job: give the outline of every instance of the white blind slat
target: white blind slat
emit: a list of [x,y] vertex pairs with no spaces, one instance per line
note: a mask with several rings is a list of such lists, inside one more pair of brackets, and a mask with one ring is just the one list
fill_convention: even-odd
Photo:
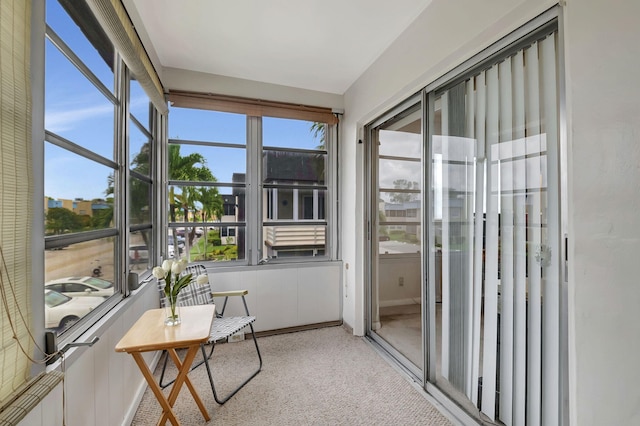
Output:
[[449,379],[450,314],[451,297],[450,292],[450,249],[449,234],[450,230],[449,197],[448,191],[449,185],[449,167],[447,163],[449,156],[448,150],[449,146],[447,139],[449,126],[448,111],[448,97],[446,92],[441,98],[441,132],[443,136],[441,145],[442,163],[442,198],[442,243],[441,247],[442,251],[442,266],[441,270],[442,278],[442,328],[441,361],[441,374],[445,379]]
[[475,202],[476,220],[474,248],[474,287],[473,310],[473,330],[472,365],[471,374],[472,380],[471,399],[477,406],[478,402],[478,386],[480,371],[481,322],[482,318],[482,297],[483,279],[482,275],[483,265],[483,246],[484,242],[482,222],[481,220],[484,210],[485,178],[485,116],[486,98],[485,73],[483,72],[475,78],[476,90],[476,134],[476,198]]
[[511,58],[507,58],[498,65],[499,75],[500,129],[499,155],[501,160],[500,165],[500,264],[501,273],[500,278],[500,367],[500,413],[499,417],[506,426],[512,425],[513,349],[513,274],[514,244],[513,190],[515,189],[513,183],[513,126],[511,64]]
[[528,264],[529,272],[528,316],[527,375],[527,425],[536,426],[541,424],[541,342],[541,271],[540,266],[535,259],[537,249],[541,243],[541,193],[535,190],[540,188],[542,169],[539,155],[541,150],[540,125],[539,85],[538,70],[538,54],[537,43],[525,51],[525,63],[526,131],[527,135],[526,152],[532,156],[526,161],[526,176],[527,186],[533,189],[530,195],[528,212],[529,230]]
[[[526,399],[526,332],[527,328],[526,319],[526,248],[526,195],[516,195],[514,199],[514,324],[513,391],[513,410],[512,417],[514,425],[525,425]],[[525,157],[526,150],[525,127],[525,93],[523,52],[519,51],[512,60],[513,93],[514,153],[515,158]],[[526,190],[527,186],[526,177],[526,160],[514,161],[514,187],[520,190]]]
[[560,248],[559,240],[560,236],[559,215],[559,176],[556,164],[559,164],[558,151],[557,95],[556,70],[556,46],[555,33],[540,42],[541,72],[541,104],[544,117],[542,121],[542,131],[547,137],[547,164],[552,166],[547,168],[547,182],[551,183],[547,188],[547,241],[548,249],[545,256],[545,265],[543,269],[544,286],[543,291],[543,355],[542,424],[552,426],[558,424],[560,419],[559,402],[560,397],[559,390],[560,367],[559,362],[560,346],[560,279],[559,262]]
[[488,193],[486,211],[486,235],[485,286],[484,335],[482,381],[482,400],[481,409],[490,419],[495,420],[496,370],[497,346],[498,283],[498,207],[499,171],[496,163],[498,154],[497,148],[499,124],[499,89],[497,65],[486,71],[487,98],[486,141],[486,148],[488,156],[487,181],[486,189]]

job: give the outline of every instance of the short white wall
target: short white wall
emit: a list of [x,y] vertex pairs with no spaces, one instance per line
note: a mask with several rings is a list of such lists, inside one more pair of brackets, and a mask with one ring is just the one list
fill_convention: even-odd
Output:
[[[246,298],[251,315],[256,316],[255,331],[266,331],[332,321],[342,320],[341,292],[342,262],[320,262],[309,264],[263,265],[251,268],[220,268],[208,271],[211,285],[213,291],[221,291],[245,289],[250,291]],[[231,298],[225,314],[240,315],[244,313],[241,301]],[[215,299],[216,305],[221,309],[223,300]]]
[[[130,424],[147,385],[145,380],[132,357],[125,353],[115,353],[114,348],[125,333],[146,310],[158,307],[158,295],[155,285],[150,284],[140,288],[135,295],[122,302],[116,313],[107,316],[88,332],[86,340],[90,340],[94,336],[99,336],[99,341],[92,347],[72,349],[66,353],[64,382],[59,385],[34,409],[19,423],[23,426],[63,426],[63,413],[66,413],[66,426],[84,426],[89,425],[102,426],[125,425]],[[151,352],[144,355],[147,363],[152,364],[156,353]],[[50,367],[61,368],[59,363]]]
[[[379,262],[379,271],[378,276],[379,288],[378,295],[380,307],[391,306],[414,303],[421,303],[421,256],[419,255],[397,255],[381,256]],[[402,285],[399,284],[402,279]]]

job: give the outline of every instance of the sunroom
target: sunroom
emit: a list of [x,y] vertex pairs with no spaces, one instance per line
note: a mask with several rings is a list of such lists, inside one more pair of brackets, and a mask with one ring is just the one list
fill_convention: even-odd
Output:
[[[637,424],[638,338],[634,325],[640,294],[635,277],[640,231],[636,205],[640,203],[639,88],[633,84],[640,62],[640,6],[635,2],[496,0],[481,3],[465,0],[222,2],[159,2],[148,0],[2,0],[0,234],[2,293],[2,405],[5,416],[40,384],[53,380],[52,390],[39,391],[19,424],[130,424],[147,385],[131,358],[113,350],[126,331],[147,311],[160,306],[152,268],[171,258],[204,265],[214,291],[246,289],[257,333],[266,336],[334,326],[365,341],[455,424]],[[161,354],[149,352],[146,362],[154,368]]]

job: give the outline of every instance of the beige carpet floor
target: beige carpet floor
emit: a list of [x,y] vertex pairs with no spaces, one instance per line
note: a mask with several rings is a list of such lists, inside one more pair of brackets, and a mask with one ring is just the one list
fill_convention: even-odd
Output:
[[[186,387],[182,389],[174,407],[178,420],[184,425],[445,425],[452,424],[431,403],[361,338],[355,337],[341,327],[329,327],[319,329],[259,338],[258,340],[264,363],[262,372],[223,406],[215,404],[204,366],[190,372],[190,378],[213,419],[206,423]],[[256,365],[249,355],[253,355],[251,339],[241,342],[218,345],[211,362],[219,395],[232,387],[248,369]],[[147,388],[132,424],[136,426],[156,425],[162,410],[153,395]],[[160,364],[155,373],[158,378]],[[173,366],[171,373],[176,374]]]

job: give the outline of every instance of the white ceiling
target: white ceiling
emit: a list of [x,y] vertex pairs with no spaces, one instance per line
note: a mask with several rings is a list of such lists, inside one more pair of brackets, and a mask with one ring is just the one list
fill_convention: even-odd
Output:
[[350,86],[427,6],[431,0],[182,0],[130,0],[124,2],[130,9],[132,2],[137,10],[129,12],[144,43],[149,41],[163,67],[177,68],[339,94],[343,94]]

